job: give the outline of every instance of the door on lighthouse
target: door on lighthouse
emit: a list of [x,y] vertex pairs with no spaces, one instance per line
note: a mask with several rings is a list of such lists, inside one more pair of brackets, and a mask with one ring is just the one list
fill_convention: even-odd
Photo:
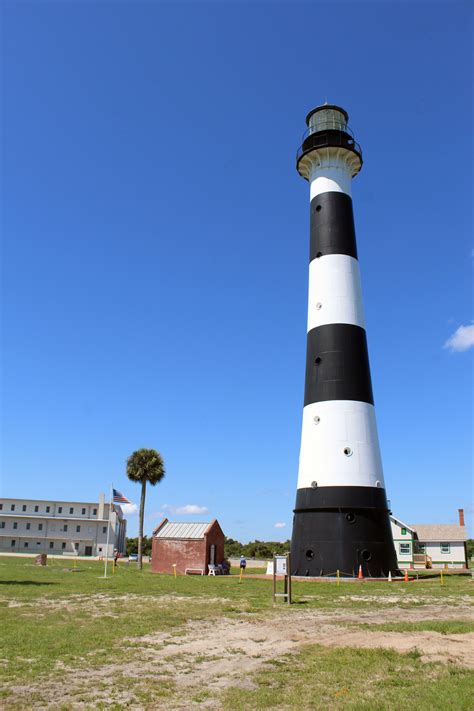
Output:
[[210,565],[214,565],[216,564],[215,562],[216,546],[213,544],[210,545],[210,550],[209,561]]

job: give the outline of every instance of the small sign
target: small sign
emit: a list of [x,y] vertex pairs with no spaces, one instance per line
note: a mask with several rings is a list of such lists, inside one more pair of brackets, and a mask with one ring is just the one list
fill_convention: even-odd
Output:
[[277,575],[279,574],[286,575],[287,573],[287,556],[281,556],[277,555],[276,557],[275,555],[276,567],[276,571]]
[[[276,564],[276,575],[287,575],[287,561],[286,556],[275,556]],[[267,563],[266,575],[273,575],[273,570],[274,564],[272,560]]]
[[[288,604],[291,604],[291,574],[290,553],[283,555],[278,555],[274,554],[272,563],[267,564],[272,567],[273,581],[273,598],[274,603],[278,597],[284,598]],[[280,593],[277,590],[277,576],[282,576],[284,583],[284,591]],[[267,573],[269,572],[267,567]]]

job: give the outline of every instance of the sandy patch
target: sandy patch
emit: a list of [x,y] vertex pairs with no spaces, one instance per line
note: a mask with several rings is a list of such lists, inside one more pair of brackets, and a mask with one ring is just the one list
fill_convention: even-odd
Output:
[[[474,633],[460,634],[443,634],[436,632],[389,632],[355,628],[351,625],[363,623],[376,625],[385,622],[418,622],[426,620],[473,619],[469,614],[461,615],[459,609],[453,610],[439,606],[428,609],[414,610],[355,611],[351,613],[346,610],[325,611],[313,610],[280,612],[269,620],[253,619],[243,616],[235,620],[223,619],[213,628],[206,622],[195,622],[187,626],[186,634],[176,639],[168,635],[149,635],[130,641],[139,646],[143,655],[153,657],[153,649],[159,645],[161,658],[170,663],[171,667],[166,669],[166,673],[173,673],[172,667],[189,666],[181,663],[187,656],[190,660],[201,659],[200,664],[188,670],[185,679],[176,674],[178,682],[187,685],[201,683],[206,679],[212,687],[214,676],[216,686],[231,685],[243,674],[250,674],[266,661],[280,656],[304,644],[310,643],[333,647],[388,648],[404,653],[417,649],[422,655],[422,661],[454,662],[460,665],[474,668]],[[208,659],[213,670],[212,675],[208,675]],[[225,681],[219,679],[221,674],[225,677]]]
[[[133,661],[119,662],[96,669],[74,669],[60,665],[60,679],[50,679],[24,686],[11,686],[10,690],[19,698],[36,693],[44,702],[34,702],[35,709],[63,706],[73,708],[89,708],[98,702],[123,704],[129,702],[131,708],[143,708],[134,703],[133,688],[136,683],[144,690],[149,682],[168,682],[179,688],[175,698],[183,698],[183,703],[163,701],[165,708],[190,708],[189,697],[198,689],[216,690],[216,695],[199,705],[219,707],[219,690],[234,686],[252,688],[252,675],[266,663],[288,653],[295,652],[303,645],[310,643],[329,647],[376,648],[389,648],[401,653],[417,650],[425,662],[449,662],[474,669],[474,634],[442,634],[435,632],[388,632],[359,628],[354,625],[365,623],[374,625],[390,622],[416,622],[428,620],[472,619],[470,606],[463,600],[454,609],[444,603],[409,609],[393,606],[389,609],[342,609],[331,610],[278,607],[267,618],[243,613],[233,618],[217,617],[215,624],[208,620],[190,622],[171,633],[160,633],[124,639],[123,644],[134,657]],[[123,684],[117,685],[114,681],[122,675],[130,680],[130,687],[124,697]],[[162,596],[166,598],[176,600],[176,596]]]

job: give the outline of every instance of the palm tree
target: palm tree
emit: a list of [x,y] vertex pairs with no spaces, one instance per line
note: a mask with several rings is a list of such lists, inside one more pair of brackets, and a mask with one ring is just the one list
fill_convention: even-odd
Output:
[[129,479],[136,482],[141,482],[142,487],[141,494],[139,516],[138,559],[138,567],[142,570],[142,553],[143,531],[145,500],[147,482],[154,486],[164,478],[165,474],[164,462],[160,453],[153,449],[138,449],[127,460],[126,472]]

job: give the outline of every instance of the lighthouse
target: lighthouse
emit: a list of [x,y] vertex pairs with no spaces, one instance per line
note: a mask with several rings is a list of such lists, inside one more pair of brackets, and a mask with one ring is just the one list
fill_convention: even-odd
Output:
[[364,576],[383,577],[397,570],[397,561],[392,537],[377,429],[369,362],[351,193],[352,180],[362,168],[362,151],[348,126],[348,113],[339,106],[325,104],[312,110],[306,118],[307,129],[296,159],[297,171],[310,185],[310,243],[306,368],[301,445],[291,550],[292,574],[300,576],[344,575],[353,576],[362,571]]

